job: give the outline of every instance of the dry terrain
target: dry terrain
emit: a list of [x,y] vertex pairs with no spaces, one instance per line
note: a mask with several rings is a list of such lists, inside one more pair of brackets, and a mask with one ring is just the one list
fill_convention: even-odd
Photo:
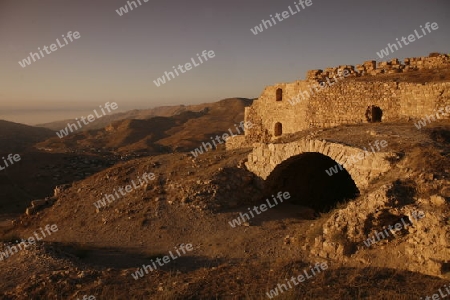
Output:
[[[375,139],[386,139],[399,158],[392,162],[393,168],[374,182],[371,188],[347,203],[339,203],[328,213],[316,213],[310,208],[285,202],[262,213],[241,226],[233,227],[228,223],[254,205],[259,205],[272,196],[254,175],[246,170],[244,163],[251,149],[227,151],[221,149],[207,152],[194,159],[190,153],[170,153],[121,161],[78,180],[56,195],[54,204],[31,215],[22,215],[13,223],[2,223],[4,247],[19,238],[28,238],[35,230],[48,224],[57,224],[58,230],[37,245],[13,255],[2,262],[0,290],[4,299],[74,299],[93,294],[97,299],[265,299],[268,291],[318,262],[326,262],[329,268],[316,276],[281,294],[277,299],[417,299],[432,294],[449,282],[448,274],[428,275],[426,268],[411,271],[416,262],[402,252],[415,234],[431,241],[436,234],[444,233],[448,228],[437,228],[435,223],[424,223],[423,232],[407,232],[395,239],[387,241],[371,249],[365,249],[361,239],[357,250],[338,259],[319,255],[314,241],[318,238],[332,239],[343,246],[351,241],[350,230],[335,233],[331,224],[338,214],[351,218],[355,206],[362,208],[384,186],[391,185],[386,197],[398,204],[382,208],[388,211],[410,206],[426,211],[426,222],[445,216],[450,226],[449,202],[450,198],[449,184],[450,152],[449,143],[450,121],[437,121],[420,130],[415,129],[413,122],[398,124],[373,124],[342,126],[283,137],[281,142],[304,138],[323,139],[360,147]],[[132,275],[144,264],[166,255],[182,244],[192,244],[193,250],[135,281]],[[117,188],[126,186],[146,172],[155,173],[155,179],[100,209],[92,204]],[[381,229],[382,218],[375,216],[372,229]]]

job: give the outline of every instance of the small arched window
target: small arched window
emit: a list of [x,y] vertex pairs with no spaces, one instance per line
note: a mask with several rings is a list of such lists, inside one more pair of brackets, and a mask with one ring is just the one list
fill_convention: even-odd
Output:
[[282,101],[282,92],[283,92],[281,88],[278,88],[276,91],[276,101]]
[[278,121],[275,125],[274,130],[274,136],[278,136],[282,135],[282,124],[279,122]]
[[382,115],[383,113],[380,107],[373,105],[371,105],[367,107],[366,114],[365,113],[366,118],[369,123],[381,122],[382,120]]

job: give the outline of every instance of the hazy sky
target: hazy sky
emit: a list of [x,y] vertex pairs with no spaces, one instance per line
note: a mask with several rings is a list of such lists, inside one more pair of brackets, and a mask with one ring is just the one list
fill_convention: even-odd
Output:
[[[273,15],[295,7],[294,0],[265,1],[261,0],[244,0],[212,1],[200,0],[184,1],[150,0],[120,17],[115,11],[128,3],[123,0],[44,0],[34,1],[0,0],[0,118],[30,124],[80,116],[81,112],[93,110],[107,101],[117,101],[120,110],[168,105],[211,102],[230,97],[258,97],[266,85],[303,79],[307,70],[347,64],[355,65],[367,60],[381,60],[375,53],[396,39],[411,34],[427,22],[438,22],[439,29],[392,54],[387,58],[425,56],[434,51],[450,53],[450,0],[376,0],[312,0],[312,5],[256,35],[249,30]],[[179,64],[185,64],[203,50],[214,50],[215,57],[159,87],[152,82]],[[81,37],[24,68],[17,63],[44,46],[50,46],[69,31],[78,31]]]

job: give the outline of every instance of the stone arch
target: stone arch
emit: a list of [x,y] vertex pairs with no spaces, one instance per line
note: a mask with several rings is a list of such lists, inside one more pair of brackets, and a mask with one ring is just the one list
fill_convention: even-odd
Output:
[[275,122],[274,129],[274,136],[281,136],[282,134],[282,123],[278,122],[276,124]]
[[[310,207],[319,212],[326,212],[336,207],[337,203],[343,203],[355,198],[359,195],[359,191],[355,183],[348,172],[343,167],[338,165],[332,158],[317,152],[305,152],[290,157],[275,167],[266,180],[265,185],[265,194],[276,194],[281,191],[290,193],[292,203]],[[330,176],[325,170],[329,170],[331,167],[337,171]]]
[[283,91],[281,88],[278,88],[276,91],[276,101],[282,101],[282,97]]
[[[394,154],[387,152],[377,152],[361,160],[352,160],[365,151],[363,149],[323,140],[316,140],[303,139],[287,143],[268,144],[264,143],[254,144],[253,150],[249,155],[246,165],[249,170],[265,181],[276,167],[292,157],[308,152],[316,152],[330,158],[343,167],[349,174],[359,190],[364,190],[369,186],[369,182],[390,169],[391,165],[388,158]],[[323,169],[324,175],[327,170]]]
[[383,113],[380,107],[374,105],[370,105],[367,109],[365,115],[368,122],[371,123],[381,122]]

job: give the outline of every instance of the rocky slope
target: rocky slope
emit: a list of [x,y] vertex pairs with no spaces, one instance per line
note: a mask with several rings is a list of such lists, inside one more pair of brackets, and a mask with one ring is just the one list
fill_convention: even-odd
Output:
[[[27,299],[34,297],[58,299],[94,295],[99,299],[147,298],[158,299],[262,299],[267,297],[266,293],[293,276],[297,276],[318,262],[327,263],[329,269],[283,293],[278,299],[412,299],[434,294],[448,282],[449,232],[449,144],[447,139],[450,128],[448,121],[440,121],[422,130],[408,131],[405,124],[346,126],[323,130],[313,134],[316,139],[344,140],[351,145],[365,145],[368,131],[374,139],[390,135],[399,159],[391,161],[392,169],[376,180],[357,198],[317,217],[306,207],[285,203],[256,216],[241,226],[232,227],[229,222],[254,205],[260,205],[268,197],[260,180],[246,170],[244,164],[250,149],[227,151],[221,150],[209,151],[195,159],[189,153],[167,154],[123,162],[75,183],[68,189],[58,193],[52,206],[29,216],[24,215],[2,236],[7,246],[17,237],[27,238],[35,230],[48,224],[57,224],[59,230],[37,246],[21,251],[4,261],[0,274],[5,279],[0,283],[5,299]],[[132,276],[142,265],[165,255],[179,244],[193,244],[193,252],[136,280]],[[96,208],[93,202],[141,177],[145,172],[155,173],[155,179],[135,189],[104,207]],[[368,247],[364,243],[369,236],[399,222],[403,218],[414,226],[405,226],[392,237],[383,239]],[[24,280],[32,267],[35,271],[31,281]],[[413,212],[422,212],[424,217],[414,221]]]
[[[145,156],[178,151],[185,151],[200,147],[203,141],[208,141],[217,134],[222,134],[243,120],[244,107],[250,105],[252,100],[240,98],[230,98],[214,103],[210,103],[194,106],[170,107],[155,108],[150,112],[138,111],[128,114],[120,114],[114,122],[106,124],[104,128],[71,133],[61,140],[52,130],[7,122],[0,122],[0,155],[4,148],[3,156],[15,151],[21,155],[21,161],[0,174],[0,214],[22,212],[31,200],[50,196],[55,186],[83,179],[119,162]],[[134,117],[142,119],[123,119]],[[153,116],[150,120],[143,118]],[[67,123],[57,129],[61,130]]]

